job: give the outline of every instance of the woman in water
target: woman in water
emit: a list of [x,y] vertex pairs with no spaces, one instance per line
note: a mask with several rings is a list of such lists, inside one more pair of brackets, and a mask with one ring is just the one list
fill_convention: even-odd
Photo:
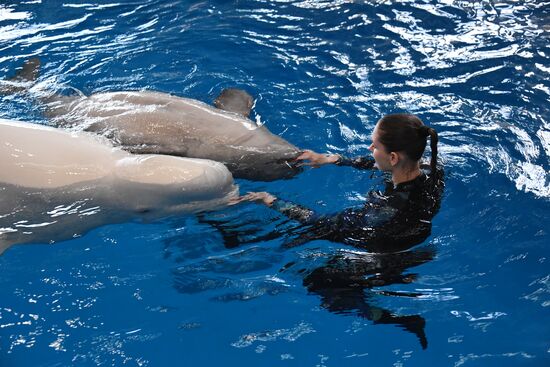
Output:
[[[306,229],[302,233],[301,238],[306,240],[323,239],[345,243],[377,252],[390,252],[401,251],[420,243],[428,237],[431,231],[431,220],[438,210],[444,186],[442,170],[437,166],[437,150],[438,136],[435,130],[427,126],[416,116],[409,114],[391,114],[379,120],[372,134],[372,143],[369,148],[373,157],[350,159],[334,154],[321,154],[310,151],[304,152],[296,159],[309,162],[303,164],[317,167],[328,164],[354,167],[358,169],[378,169],[391,174],[391,179],[386,179],[384,192],[370,191],[365,204],[359,208],[350,208],[331,216],[322,216],[309,209],[281,199],[267,192],[251,192],[241,197],[238,201],[255,201],[260,202],[305,225]],[[420,163],[429,136],[431,143],[431,162],[429,166]]]
[[[386,116],[379,120],[372,134],[371,157],[350,159],[334,154],[321,154],[310,151],[303,152],[297,159],[315,167],[330,164],[342,166],[352,166],[359,169],[378,169],[388,173],[384,192],[370,191],[363,207],[347,209],[335,215],[321,216],[308,209],[265,192],[253,192],[241,197],[238,201],[258,201],[303,224],[298,231],[299,237],[292,245],[315,239],[323,239],[349,244],[375,253],[367,255],[362,252],[340,250],[325,255],[329,259],[321,266],[311,269],[309,263],[291,262],[281,269],[287,271],[291,269],[304,276],[303,283],[309,291],[322,297],[322,306],[331,312],[347,314],[354,313],[377,324],[395,324],[416,335],[423,349],[427,348],[428,340],[425,331],[425,319],[420,315],[400,315],[378,306],[371,288],[414,282],[417,275],[408,270],[433,259],[436,251],[429,246],[407,250],[427,239],[431,232],[431,220],[438,211],[444,186],[442,170],[437,166],[437,152],[438,136],[435,130],[425,125],[418,117],[408,114],[395,114]],[[431,165],[420,164],[429,136],[431,145]],[[416,297],[422,294],[386,291],[382,294]]]

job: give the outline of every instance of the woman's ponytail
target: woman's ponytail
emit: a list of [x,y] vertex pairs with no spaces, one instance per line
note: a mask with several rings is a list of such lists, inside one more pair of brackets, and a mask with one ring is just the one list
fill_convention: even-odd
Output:
[[430,161],[431,171],[432,175],[437,175],[437,156],[438,152],[437,148],[438,140],[438,135],[434,128],[428,128],[428,133],[430,137],[431,157],[431,163]]

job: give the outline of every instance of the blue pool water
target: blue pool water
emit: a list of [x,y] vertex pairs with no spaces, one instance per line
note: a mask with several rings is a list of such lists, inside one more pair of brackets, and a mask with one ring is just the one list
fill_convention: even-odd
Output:
[[[243,87],[257,99],[252,118],[299,147],[354,155],[367,154],[370,132],[380,115],[400,111],[415,113],[440,132],[440,156],[446,170],[446,189],[440,213],[434,218],[432,234],[424,243],[399,255],[352,254],[356,249],[337,243],[316,240],[292,249],[282,249],[284,236],[264,237],[292,225],[269,209],[252,203],[209,214],[211,220],[232,229],[242,244],[231,248],[217,227],[192,216],[177,216],[150,223],[137,222],[103,226],[72,240],[59,243],[14,246],[0,256],[0,366],[167,366],[171,365],[312,366],[550,366],[550,281],[549,252],[550,186],[550,2],[538,1],[403,0],[399,1],[272,1],[62,0],[3,0],[0,6],[0,78],[9,78],[27,58],[39,56],[44,66],[36,87],[69,93],[73,88],[85,94],[118,90],[156,90],[211,103],[223,87]],[[268,183],[239,181],[242,192],[266,190],[326,213],[361,204],[366,191],[381,184],[381,176],[346,168],[330,167],[307,171],[293,179]],[[342,253],[356,257],[369,266],[395,269],[413,281],[370,287],[339,312],[329,310],[326,299],[304,288],[304,275]],[[0,96],[0,117],[47,124],[40,108],[26,94]],[[418,321],[429,345],[422,350],[417,333],[397,325],[375,322],[384,312]],[[335,293],[332,303],[350,295]],[[361,314],[362,307],[370,312],[370,319]]]

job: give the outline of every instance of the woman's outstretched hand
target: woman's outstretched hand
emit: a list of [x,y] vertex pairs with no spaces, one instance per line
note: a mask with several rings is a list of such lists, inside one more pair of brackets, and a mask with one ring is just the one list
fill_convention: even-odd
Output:
[[276,199],[277,201],[277,197],[266,192],[249,192],[249,193],[234,199],[230,201],[229,205],[234,205],[243,202],[243,201],[260,202],[267,206],[271,206]]
[[317,168],[323,165],[336,163],[340,158],[340,156],[335,154],[322,154],[309,150],[305,150],[295,159],[298,161],[309,161],[307,162],[302,162],[301,165],[310,166],[314,168]]

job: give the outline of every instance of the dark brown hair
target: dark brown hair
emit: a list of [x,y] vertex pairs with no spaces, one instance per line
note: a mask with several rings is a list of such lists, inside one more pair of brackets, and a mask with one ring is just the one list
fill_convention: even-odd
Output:
[[428,135],[431,139],[431,173],[437,174],[437,152],[438,134],[434,129],[427,126],[416,115],[401,113],[403,114],[392,114],[384,116],[378,123],[379,139],[382,144],[388,152],[404,152],[408,158],[416,162],[420,160],[425,150]]

